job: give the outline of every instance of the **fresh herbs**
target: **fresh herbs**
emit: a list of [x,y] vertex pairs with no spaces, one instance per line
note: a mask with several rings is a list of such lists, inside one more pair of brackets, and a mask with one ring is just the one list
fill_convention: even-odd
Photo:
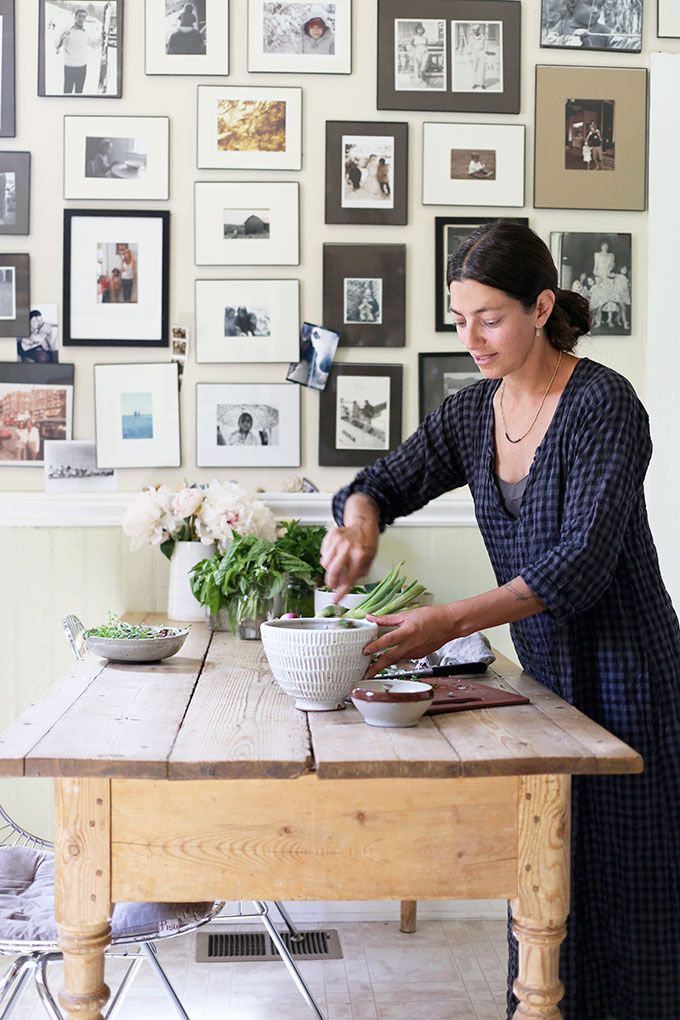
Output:
[[314,526],[302,525],[299,520],[282,521],[282,526],[285,530],[276,541],[282,550],[300,559],[309,566],[313,574],[313,580],[317,587],[323,578],[323,569],[320,564],[322,543],[326,534],[326,528],[322,526]]
[[364,599],[353,609],[347,611],[336,605],[327,606],[319,615],[326,617],[341,615],[346,619],[364,619],[367,615],[386,616],[418,607],[420,596],[425,592],[425,587],[416,581],[409,582],[399,573],[404,564],[403,560],[379,583],[372,587]]
[[83,634],[84,638],[93,637],[116,639],[128,639],[133,640],[158,638],[170,636],[177,633],[177,628],[151,626],[140,624],[131,624],[124,621],[118,616],[110,614],[106,624],[86,630]]

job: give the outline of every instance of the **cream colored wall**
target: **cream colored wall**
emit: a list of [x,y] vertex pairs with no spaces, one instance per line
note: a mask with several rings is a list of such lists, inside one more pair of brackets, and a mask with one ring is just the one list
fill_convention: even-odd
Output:
[[[38,98],[36,92],[37,2],[17,2],[17,138],[2,141],[1,148],[28,150],[32,152],[31,235],[27,238],[2,238],[2,249],[30,252],[32,297],[37,301],[61,304],[62,254],[62,215],[64,207],[98,208],[106,203],[65,203],[63,199],[63,115],[168,115],[171,119],[171,200],[140,205],[171,210],[171,320],[193,330],[194,278],[300,278],[302,282],[302,316],[317,323],[322,317],[322,243],[398,242],[407,244],[407,345],[405,349],[340,349],[339,361],[404,363],[404,436],[418,425],[417,352],[461,349],[455,335],[434,332],[434,215],[519,215],[520,210],[425,207],[420,203],[423,121],[484,121],[482,116],[376,111],[376,0],[354,0],[353,75],[260,75],[246,72],[246,0],[231,0],[231,73],[228,78],[146,77],[144,71],[142,0],[126,0],[123,96],[122,100]],[[301,267],[196,268],[193,263],[193,181],[198,180],[300,180],[301,189]],[[196,90],[199,83],[300,85],[303,89],[303,170],[299,173],[196,171]],[[410,123],[409,223],[406,228],[324,225],[324,122],[333,119],[404,121]],[[488,121],[518,122],[527,125],[525,216],[546,241],[553,229],[632,231],[634,243],[634,299],[633,336],[586,342],[582,351],[625,373],[642,393],[644,384],[646,213],[532,210],[534,72],[536,63],[579,64],[578,53],[538,49],[540,0],[522,2],[522,112],[517,116],[491,116]],[[282,365],[190,365],[187,369],[182,396],[183,467],[177,471],[131,470],[120,473],[120,488],[133,490],[158,479],[201,478],[221,472],[195,469],[194,389],[197,381],[280,381],[285,377]],[[165,350],[68,348],[60,356],[76,364],[74,437],[85,439],[94,436],[92,368],[95,362],[167,361]],[[332,490],[348,479],[348,470],[317,467],[318,393],[302,393],[303,448],[301,469],[323,489]],[[637,66],[648,63],[648,49],[654,35],[655,3],[645,4],[645,53],[639,56],[599,53],[582,57],[583,64]],[[292,469],[242,469],[220,473],[275,492]],[[0,468],[0,489],[41,489],[43,484],[40,468]],[[13,341],[0,340],[0,360],[14,360]]]

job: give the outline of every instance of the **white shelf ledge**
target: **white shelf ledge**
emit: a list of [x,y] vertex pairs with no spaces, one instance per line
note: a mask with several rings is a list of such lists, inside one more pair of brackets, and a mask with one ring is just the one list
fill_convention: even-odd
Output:
[[[120,527],[126,507],[137,494],[132,492],[97,494],[50,494],[43,492],[2,492],[0,496],[0,527],[10,528],[25,527]],[[441,496],[407,518],[400,518],[397,523],[401,526],[416,527],[476,527],[472,500],[468,494]],[[331,522],[331,494],[325,493],[294,494],[282,493],[264,493],[260,496],[271,508],[278,519],[298,518],[303,524],[327,524]]]

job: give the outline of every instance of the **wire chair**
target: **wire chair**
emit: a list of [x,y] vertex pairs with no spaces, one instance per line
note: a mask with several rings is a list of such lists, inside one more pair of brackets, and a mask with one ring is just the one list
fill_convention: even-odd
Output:
[[[167,931],[155,931],[144,935],[113,937],[106,955],[131,957],[128,967],[103,1014],[106,1020],[114,1020],[121,1008],[132,981],[143,962],[149,964],[160,982],[176,1014],[183,1020],[190,1019],[158,958],[155,943],[191,933],[215,920],[225,907],[224,901],[217,901],[202,916]],[[50,1020],[65,1020],[48,985],[48,969],[51,964],[62,960],[56,941],[0,940],[0,956],[16,956],[8,970],[0,980],[0,1020],[6,1020],[14,1011],[29,980],[33,977],[37,994]],[[268,904],[263,901],[252,901],[253,912],[243,911],[241,903],[237,914],[223,915],[221,921],[259,920],[264,926],[301,995],[317,1020],[325,1020],[286,944],[271,918]],[[10,852],[15,847],[52,852],[54,844],[22,828],[0,805],[0,853]],[[63,618],[63,628],[75,661],[84,660],[88,653],[84,637],[84,627],[78,617],[71,614]],[[293,942],[301,942],[304,937],[295,926],[284,906],[277,901],[275,906]]]

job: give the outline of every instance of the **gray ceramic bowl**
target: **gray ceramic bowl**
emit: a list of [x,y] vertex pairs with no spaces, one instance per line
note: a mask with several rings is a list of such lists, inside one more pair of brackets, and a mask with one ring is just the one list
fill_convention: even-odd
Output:
[[180,650],[189,632],[187,628],[161,628],[172,632],[166,636],[140,639],[110,638],[91,636],[85,638],[87,649],[100,657],[113,661],[135,663],[156,662],[174,655]]

